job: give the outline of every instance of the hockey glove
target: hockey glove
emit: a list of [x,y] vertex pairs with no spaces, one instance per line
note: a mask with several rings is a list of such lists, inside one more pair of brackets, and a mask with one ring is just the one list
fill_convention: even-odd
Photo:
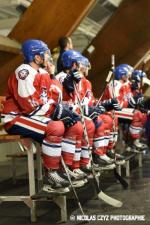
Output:
[[114,109],[114,110],[119,111],[122,109],[117,99],[115,98],[114,98],[107,100],[103,101],[101,105],[107,110],[105,111],[110,111]]
[[84,114],[90,118],[94,121],[96,118],[97,120],[97,117],[101,114],[105,112],[105,111],[104,107],[95,106],[91,107],[88,107],[88,115],[87,112]]
[[62,84],[63,84],[64,87],[68,93],[72,93],[74,91],[74,87],[73,82],[74,80],[77,84],[81,79],[81,74],[77,71],[79,70],[74,70],[72,71],[68,74],[67,75]]
[[82,77],[79,71],[75,69],[74,70],[70,72],[70,75],[73,81],[76,81],[74,82],[79,83],[79,81],[80,81]]
[[137,94],[139,95],[133,96],[129,99],[129,107],[135,108],[141,104],[143,102],[144,98],[142,94]]
[[67,107],[64,105],[61,104],[57,105],[52,116],[52,119],[55,120],[61,120],[64,124],[64,126],[68,128],[69,127],[73,126],[76,122],[77,124],[77,121],[80,121],[80,119],[79,115],[73,112]]
[[72,93],[74,90],[73,80],[72,79],[70,75],[67,75],[62,84],[63,84],[64,87],[68,93]]
[[141,104],[143,102],[144,98],[143,94],[139,94],[134,97],[137,105]]

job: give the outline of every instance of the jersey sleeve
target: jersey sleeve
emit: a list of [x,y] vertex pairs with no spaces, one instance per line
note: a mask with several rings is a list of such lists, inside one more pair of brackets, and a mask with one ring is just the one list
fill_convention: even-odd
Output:
[[92,89],[92,85],[91,82],[84,77],[85,78],[82,78],[80,82],[81,82],[81,88],[80,86],[81,91],[80,92],[80,98],[82,102],[83,105],[89,105],[89,106],[93,105],[95,101],[95,97],[94,97]]
[[128,83],[124,83],[126,84],[119,82],[121,81],[115,80],[113,85],[113,81],[110,82],[107,86],[104,92],[104,94],[102,98],[102,102],[104,100],[113,99],[111,98],[116,98],[118,101],[121,107],[126,108],[128,106],[128,102],[131,96],[131,93],[130,88]]

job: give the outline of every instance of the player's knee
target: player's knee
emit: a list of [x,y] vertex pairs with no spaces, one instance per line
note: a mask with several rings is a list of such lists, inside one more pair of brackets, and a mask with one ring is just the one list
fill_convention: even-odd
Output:
[[111,129],[111,128],[113,125],[113,118],[112,120],[111,116],[103,114],[101,116],[100,114],[100,119],[101,119],[103,123],[102,124],[101,129]]
[[65,129],[64,125],[62,121],[50,121],[47,126],[46,129],[46,133],[47,135],[56,136],[60,137],[64,135]]
[[83,128],[82,123],[78,121],[73,127],[72,125],[73,132],[75,136],[82,137],[83,133]]

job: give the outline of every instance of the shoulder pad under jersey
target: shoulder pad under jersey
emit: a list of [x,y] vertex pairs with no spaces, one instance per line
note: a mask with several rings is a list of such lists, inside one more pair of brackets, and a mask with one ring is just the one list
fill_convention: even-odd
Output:
[[61,72],[56,75],[56,79],[59,80],[60,83],[62,84],[67,75],[67,73],[66,73],[62,71],[63,72]]
[[37,73],[37,72],[34,68],[27,64],[23,64],[19,66],[15,71],[16,76],[17,80],[24,80],[32,76],[32,80],[34,78]]

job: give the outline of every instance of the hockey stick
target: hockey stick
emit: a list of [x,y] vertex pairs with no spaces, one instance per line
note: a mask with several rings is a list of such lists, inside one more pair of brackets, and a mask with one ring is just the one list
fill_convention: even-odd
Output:
[[[91,159],[92,168],[92,172],[94,179],[94,181],[98,197],[98,198],[102,200],[108,204],[113,206],[116,207],[120,207],[124,204],[122,202],[105,194],[102,190],[99,184],[99,181],[97,179],[94,168],[93,167],[93,163],[94,165],[92,158]],[[74,83],[74,88],[78,103],[79,108],[81,113],[81,121],[83,125],[84,135],[84,137],[87,143],[87,147],[88,147],[90,153],[90,147],[89,140],[86,127],[85,122],[84,116],[78,93],[75,82]]]
[[96,104],[97,107],[100,102],[104,94],[106,88],[110,81],[112,77],[113,73],[114,72],[110,71],[109,72],[107,76],[105,81],[106,83],[103,89],[99,99],[97,103]]
[[143,62],[145,65],[146,63],[150,58],[150,49],[145,53],[147,54],[143,54],[145,55],[134,65],[134,69],[135,69]]
[[85,215],[80,202],[77,194],[75,188],[74,188],[69,174],[68,173],[65,162],[64,161],[62,156],[61,158],[61,162],[64,169],[67,175],[68,180],[73,191],[75,197],[80,210],[83,216],[84,215]]
[[[126,182],[122,176],[120,176],[120,175],[117,171],[115,167],[114,170],[114,175],[115,177],[120,183],[123,187],[124,188],[126,189],[128,187],[128,183]],[[115,124],[115,111],[113,108],[112,112],[113,126],[113,132],[115,136],[116,127]],[[115,67],[115,55],[112,55],[111,58],[111,71],[114,71]],[[113,98],[115,98],[114,83],[114,75],[113,73],[112,80],[113,78],[112,83],[112,92]],[[116,156],[115,158],[115,163],[116,161]]]
[[128,183],[124,180],[126,179],[123,179],[122,175],[121,177],[120,175],[117,171],[115,167],[114,169],[114,173],[115,177],[120,183],[123,187],[125,189],[129,188],[128,187]]
[[[134,69],[138,69],[136,68],[143,62],[142,68],[141,69],[143,73],[144,71],[144,69],[146,64],[150,59],[150,48],[143,57],[134,65]],[[143,84],[148,84],[150,87],[150,80],[147,78],[143,77],[141,80],[141,87],[142,85]]]

